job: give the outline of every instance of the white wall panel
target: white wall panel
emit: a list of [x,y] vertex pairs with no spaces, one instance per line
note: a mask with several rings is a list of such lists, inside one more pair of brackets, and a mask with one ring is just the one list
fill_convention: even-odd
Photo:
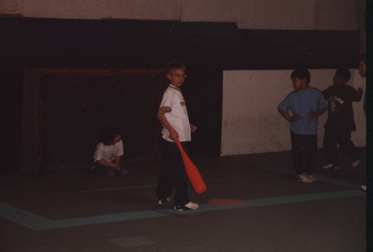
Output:
[[[222,138],[221,155],[230,155],[265,152],[288,149],[288,126],[284,123],[279,123],[280,116],[277,111],[277,105],[287,94],[290,89],[289,79],[290,71],[224,71],[223,78],[223,104],[222,127]],[[278,132],[285,132],[286,135],[278,134]]]
[[[287,150],[291,150],[290,139],[290,124],[281,116],[277,110],[278,105],[293,89],[290,78],[291,70],[254,71],[248,70],[246,71],[224,71],[223,80],[223,105],[222,128],[222,138],[221,155],[232,155],[267,152]],[[357,131],[352,134],[352,138],[356,146],[365,146],[365,120],[362,101],[354,104],[355,118],[355,122],[357,125]],[[311,86],[318,88],[322,91],[332,84],[332,80],[335,73],[335,69],[331,70],[310,70],[311,74]],[[321,149],[324,132],[323,126],[327,118],[327,112],[319,117],[318,146]],[[356,70],[351,70],[352,76],[349,84],[354,87],[365,87],[363,80],[358,74]]]

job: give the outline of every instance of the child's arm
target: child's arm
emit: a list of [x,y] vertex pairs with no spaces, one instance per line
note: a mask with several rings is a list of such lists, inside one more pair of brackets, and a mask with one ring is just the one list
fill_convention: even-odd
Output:
[[192,133],[193,133],[197,130],[197,126],[190,124],[190,128]]
[[278,110],[282,116],[290,122],[295,122],[299,120],[299,115],[295,115],[291,116],[286,112],[282,110],[279,107]]
[[361,100],[363,95],[363,91],[362,88],[359,87],[357,90],[357,96],[358,96],[356,100],[356,101],[360,101]]
[[[114,169],[118,170],[120,169],[117,169],[117,163],[111,163],[106,161],[102,159],[101,160],[97,160],[98,163],[105,166],[108,166]],[[119,160],[120,162],[120,159]]]
[[328,109],[326,108],[321,108],[316,111],[314,111],[310,110],[310,111],[311,112],[306,115],[311,115],[312,118],[314,118],[320,115],[326,111]]
[[119,171],[120,169],[120,162],[121,156],[117,156],[115,157],[115,161],[116,167],[114,169]]
[[169,138],[173,140],[177,138],[179,138],[179,136],[177,132],[175,130],[170,124],[166,118],[165,115],[165,113],[167,113],[171,111],[171,108],[167,107],[161,107],[158,111],[157,117],[163,126],[168,130],[169,134]]

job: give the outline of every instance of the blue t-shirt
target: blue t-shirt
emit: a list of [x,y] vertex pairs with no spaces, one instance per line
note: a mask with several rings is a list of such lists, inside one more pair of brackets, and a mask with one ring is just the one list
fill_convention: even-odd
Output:
[[299,120],[296,122],[291,122],[290,127],[293,133],[301,135],[316,135],[317,131],[318,117],[312,118],[307,114],[311,112],[311,110],[315,112],[321,108],[327,108],[327,105],[321,92],[319,89],[311,87],[307,92],[303,92],[296,90],[292,92],[279,104],[278,108],[286,112],[292,111],[293,115],[299,115]]

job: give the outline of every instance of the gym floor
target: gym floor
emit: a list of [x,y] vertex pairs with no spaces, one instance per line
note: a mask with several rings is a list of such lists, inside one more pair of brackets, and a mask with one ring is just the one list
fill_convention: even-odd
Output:
[[0,176],[0,252],[63,252],[88,251],[171,252],[180,251],[207,252],[231,251],[340,252],[352,252],[366,251],[366,192],[360,190],[360,186],[366,181],[365,148],[360,148],[363,154],[360,166],[354,169],[349,159],[340,151],[341,166],[339,170],[322,170],[323,159],[321,149],[314,173],[321,181],[311,184],[298,183],[292,167],[290,151],[281,152],[220,157],[192,158],[204,179],[208,189],[203,195],[197,195],[190,184],[189,195],[191,200],[200,204],[200,208],[195,211],[177,212],[173,210],[173,200],[168,205],[158,206],[156,202],[155,191],[160,163],[136,164],[129,166],[129,174],[125,177],[103,178],[92,175],[89,169],[85,170],[72,169],[52,172],[43,172],[36,176],[21,174],[4,174]]

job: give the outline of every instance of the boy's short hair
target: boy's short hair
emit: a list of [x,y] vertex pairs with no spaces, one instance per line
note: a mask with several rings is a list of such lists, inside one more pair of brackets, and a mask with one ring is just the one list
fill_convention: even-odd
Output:
[[366,65],[366,53],[365,52],[361,54],[360,53],[359,60],[364,62]]
[[336,74],[338,74],[340,76],[347,82],[350,80],[351,75],[350,71],[346,68],[340,68],[336,70]]
[[114,139],[117,135],[120,135],[121,130],[119,126],[112,125],[108,125],[101,128],[99,134],[99,141],[106,145],[110,146]]
[[307,69],[301,68],[297,68],[299,69],[295,69],[292,73],[290,78],[297,78],[301,80],[305,78],[306,78],[306,84],[309,84],[310,82],[310,73]]
[[186,70],[186,66],[182,63],[178,61],[172,61],[168,63],[166,67],[166,73],[169,74],[174,70],[177,69],[182,69],[184,71]]

